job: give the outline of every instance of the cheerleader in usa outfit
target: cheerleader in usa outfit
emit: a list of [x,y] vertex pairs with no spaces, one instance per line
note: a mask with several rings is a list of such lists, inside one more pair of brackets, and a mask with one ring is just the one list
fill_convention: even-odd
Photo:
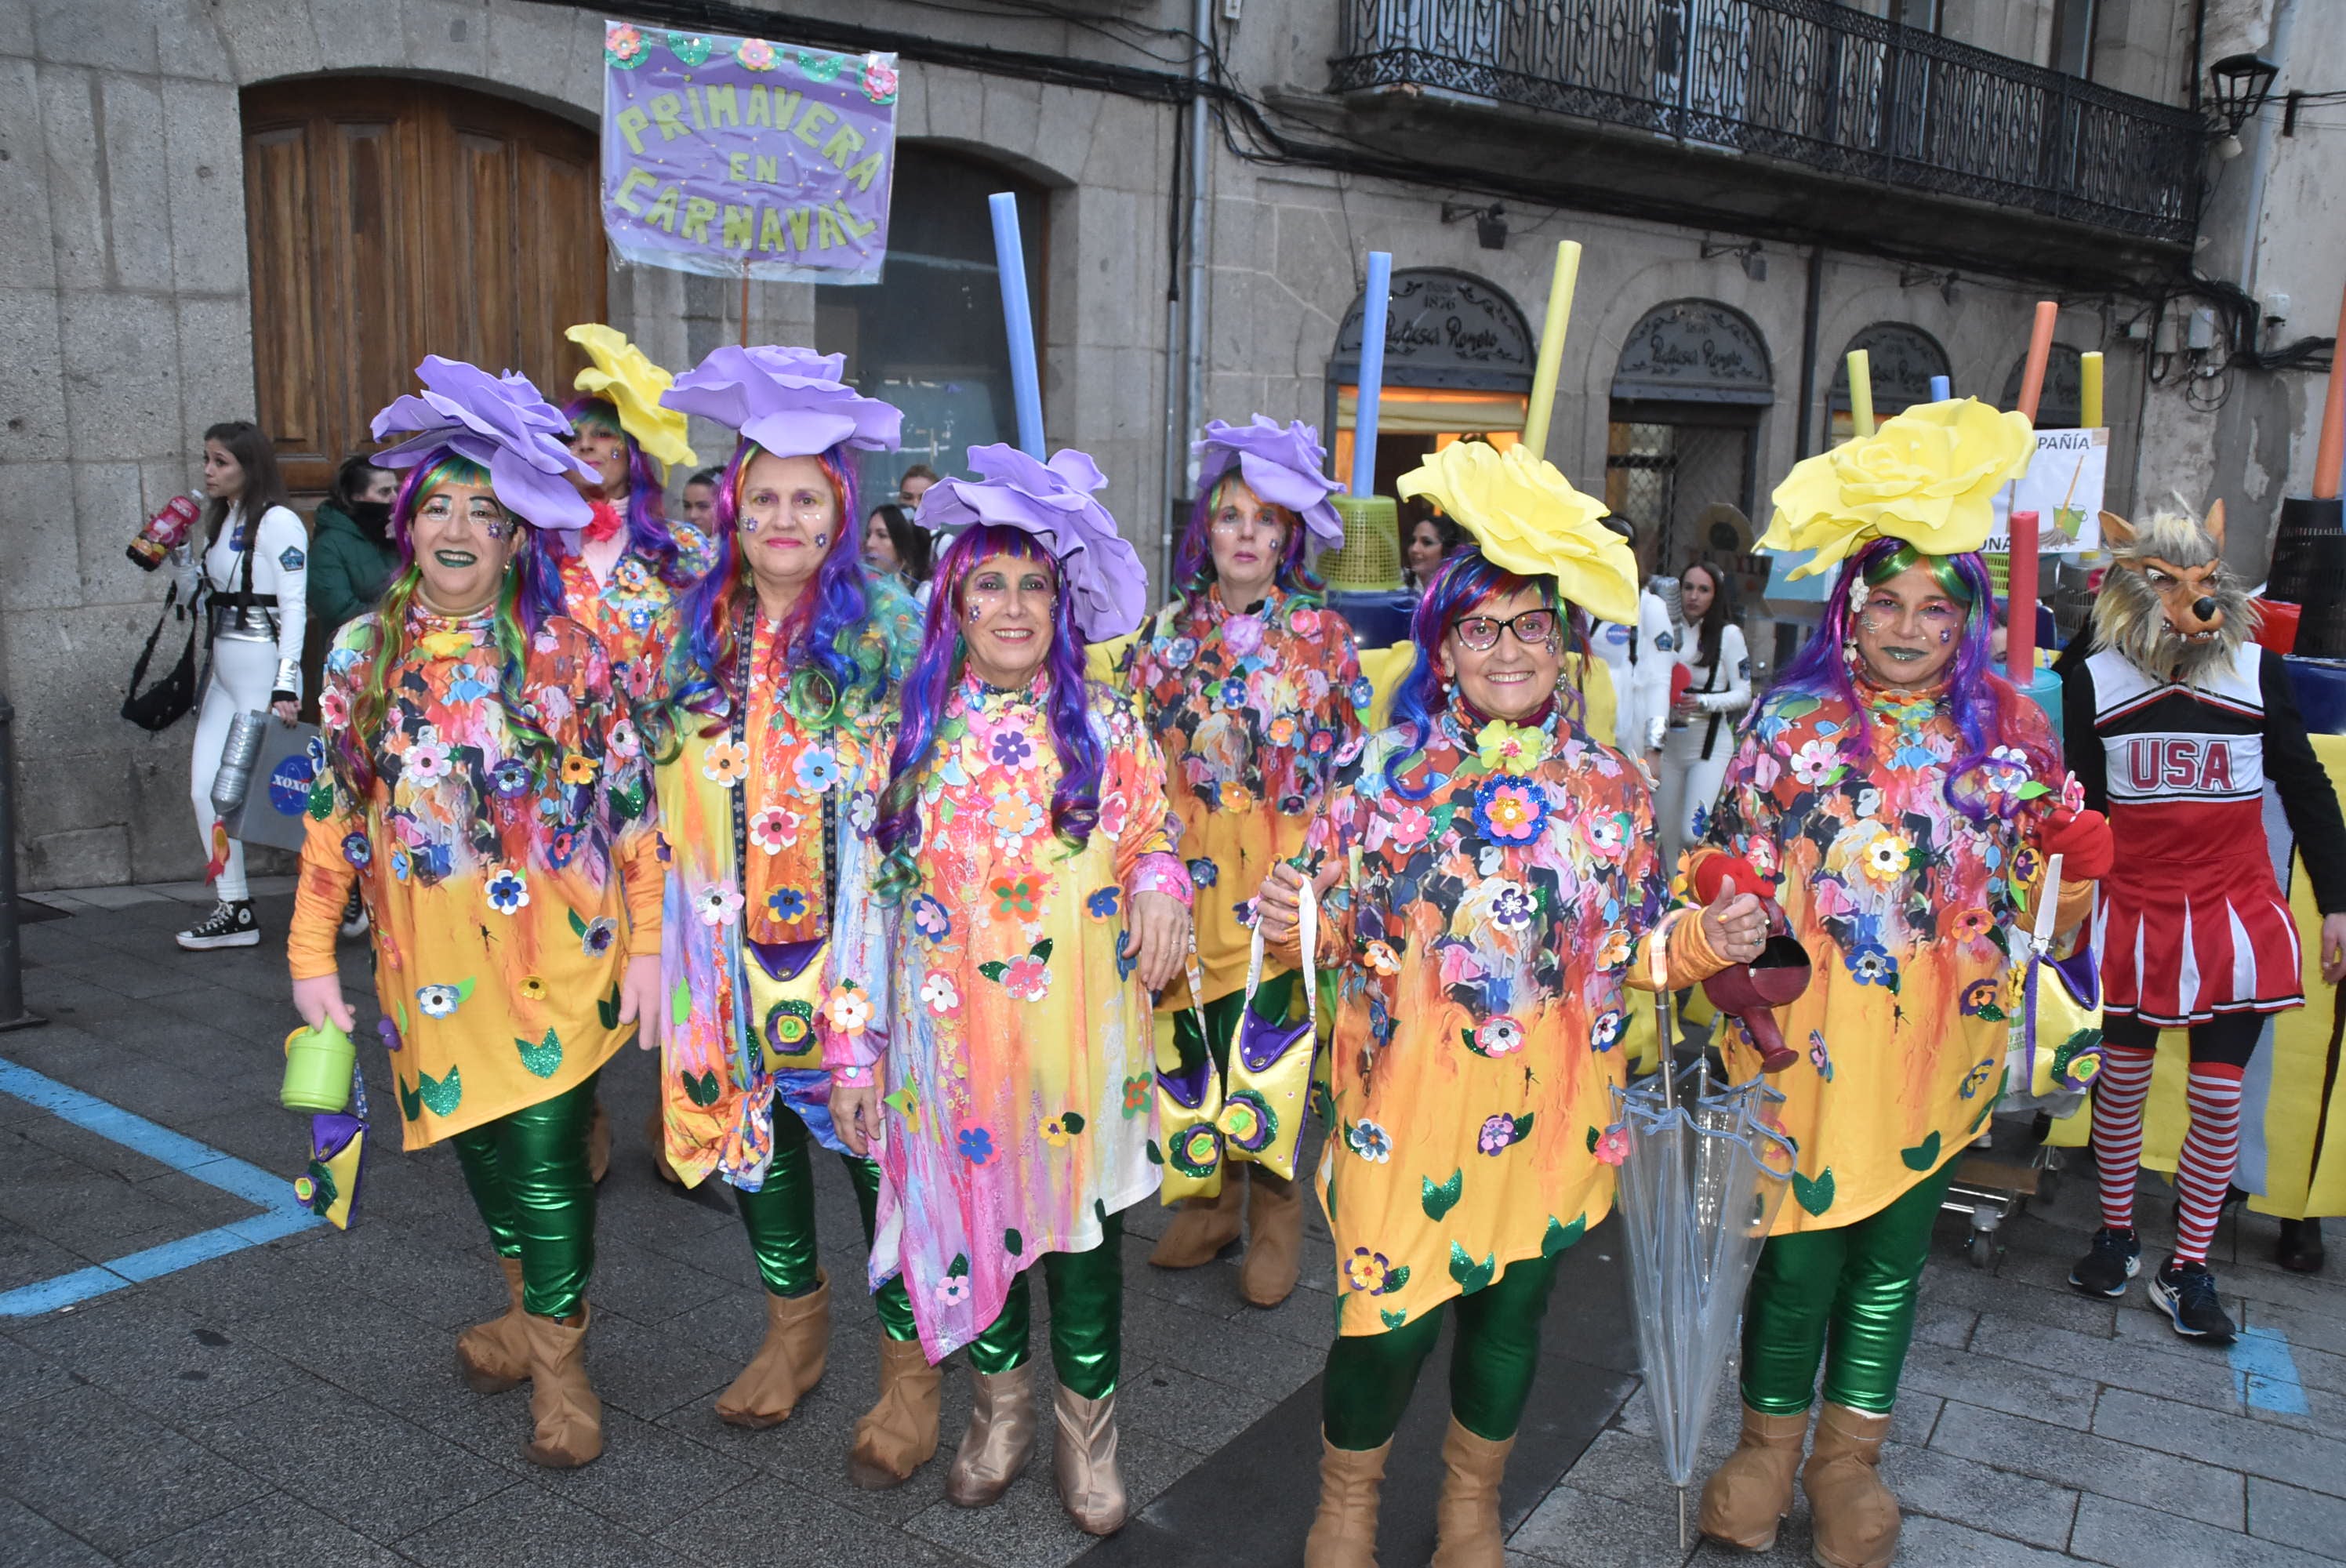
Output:
[[1079,1529],[1103,1535],[1122,1526],[1127,1502],[1117,1462],[1124,1209],[1155,1195],[1153,991],[1181,969],[1188,949],[1190,883],[1175,850],[1161,758],[1133,700],[1085,678],[1085,645],[1135,630],[1144,611],[1145,573],[1094,493],[1107,483],[1087,455],[1063,450],[1046,464],[1006,445],[969,451],[979,481],[941,480],[923,495],[920,521],[954,535],[940,564],[920,654],[906,679],[877,836],[886,860],[875,882],[842,890],[842,929],[878,929],[887,948],[868,1014],[831,1009],[824,1019],[834,1121],[851,1149],[876,1151],[883,1173],[870,1279],[915,1325],[932,1363],[966,1345],[974,1378],[973,1414],[946,1481],[949,1501],[977,1507],[999,1499],[1031,1457],[1036,1432],[1026,1270],[1039,1262],[1049,1291],[1058,1492]]
[[392,516],[402,565],[378,608],[346,626],[328,658],[320,711],[330,769],[313,790],[289,948],[295,1004],[308,1024],[352,1027],[333,951],[345,899],[355,881],[371,912],[381,1036],[390,1054],[409,1150],[451,1141],[507,1279],[509,1311],[458,1337],[459,1371],[484,1393],[532,1382],[530,1460],[546,1466],[580,1466],[601,1452],[600,1407],[584,1370],[595,1204],[583,1135],[598,1072],[632,1033],[657,1027],[661,883],[644,753],[599,643],[559,610],[556,586],[525,534],[584,525],[587,509],[567,477],[577,465],[558,439],[566,423],[526,380],[434,357],[420,366],[424,393],[398,399],[375,418],[373,433],[413,433],[376,459],[406,473]]
[[[1762,701],[1729,762],[1704,837],[1683,862],[1693,891],[1778,880],[1780,903],[1815,968],[1808,991],[1776,1015],[1800,1058],[1767,1080],[1785,1098],[1776,1118],[1799,1152],[1790,1187],[1758,1264],[1742,1315],[1741,1441],[1703,1489],[1699,1528],[1715,1540],[1756,1552],[1772,1545],[1798,1480],[1811,1506],[1814,1558],[1826,1568],[1881,1568],[1895,1556],[1901,1512],[1875,1468],[1890,1425],[1935,1217],[1961,1152],[1982,1132],[2001,1092],[2025,937],[2040,898],[2055,897],[2059,930],[2077,931],[2109,857],[2109,829],[2097,813],[2078,810],[2048,716],[1990,668],[1993,592],[1981,557],[1995,492],[2025,466],[2034,443],[2026,417],[1964,399],[1910,408],[1868,437],[1799,463],[1775,493],[1776,514],[1762,548],[1816,551],[1799,575],[1839,568],[1820,629]],[[1758,1074],[1760,1055],[1739,1025],[1723,1037],[1730,1082]],[[2066,861],[2059,889],[2042,885],[2050,853]],[[1823,1404],[1803,1466],[1821,1362]]]
[[[1561,669],[1571,614],[1634,620],[1638,593],[1629,548],[1597,521],[1604,509],[1525,449],[1457,442],[1400,480],[1400,494],[1432,498],[1476,541],[1443,564],[1420,600],[1411,627],[1417,658],[1396,697],[1395,726],[1371,738],[1311,827],[1305,853],[1321,892],[1317,961],[1339,978],[1331,1070],[1333,1114],[1318,1180],[1338,1257],[1336,1333],[1324,1376],[1320,1506],[1302,1553],[1307,1568],[1373,1568],[1381,1485],[1392,1439],[1450,1306],[1456,1322],[1436,1568],[1503,1568],[1498,1490],[1528,1397],[1557,1257],[1611,1209],[1615,1176],[1603,1131],[1616,1118],[1610,1091],[1625,1083],[1623,1033],[1631,986],[1688,985],[1760,952],[1766,926],[1756,898],[1734,894],[1708,911],[1670,911],[1647,786],[1629,759],[1590,739]],[[1300,962],[1299,892],[1307,872],[1282,861],[1258,900],[1267,943]]]
[[[825,1369],[831,1293],[817,1260],[811,1142],[835,1149],[815,1010],[829,996],[845,1010],[874,978],[876,957],[862,931],[837,923],[838,885],[864,879],[882,761],[874,738],[918,639],[914,606],[894,582],[861,570],[854,453],[896,448],[901,412],[842,383],[842,359],[789,347],[720,347],[666,392],[667,406],[738,430],[740,442],[716,484],[716,565],[676,606],[661,702],[648,709],[668,869],[663,966],[674,1012],[664,1038],[659,1121],[667,1162],[689,1186],[714,1174],[732,1187],[765,1290],[766,1336],[753,1360],[715,1402],[721,1420],[754,1429],[783,1421]],[[937,1377],[919,1350],[909,1312],[882,1297],[882,1405],[859,1429],[852,1473],[864,1485],[894,1485],[934,1451]],[[872,1160],[845,1156],[869,1239],[881,1176]]]
[[[1181,595],[1159,611],[1131,658],[1130,682],[1165,752],[1168,788],[1196,895],[1197,949],[1206,995],[1192,999],[1183,979],[1162,996],[1185,1069],[1209,1052],[1222,1074],[1245,1000],[1253,894],[1272,864],[1297,852],[1337,773],[1360,749],[1359,709],[1369,698],[1348,623],[1326,606],[1304,564],[1307,535],[1323,548],[1343,542],[1315,430],[1257,416],[1246,427],[1211,422],[1198,443],[1200,494],[1175,561]],[[1256,1306],[1275,1307],[1292,1291],[1299,1275],[1302,1204],[1297,1184],[1259,1165],[1226,1165],[1219,1196],[1189,1199],[1158,1242],[1149,1262],[1169,1269],[1204,1266],[1239,1237],[1242,1212],[1251,1233],[1239,1280],[1242,1295]],[[1291,970],[1267,971],[1254,998],[1255,1012],[1275,1023],[1301,1010]]]

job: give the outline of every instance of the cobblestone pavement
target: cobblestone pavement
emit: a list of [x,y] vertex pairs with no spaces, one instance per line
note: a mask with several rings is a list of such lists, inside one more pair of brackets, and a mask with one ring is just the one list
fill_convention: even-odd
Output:
[[[520,1458],[527,1396],[474,1397],[452,1373],[453,1332],[502,1308],[502,1288],[452,1157],[401,1156],[387,1119],[352,1231],[315,1227],[243,1246],[260,1207],[178,1145],[141,1153],[12,1093],[0,1093],[0,1299],[135,1254],[180,1259],[225,1234],[238,1249],[42,1312],[0,1317],[0,1564],[951,1564],[1294,1563],[1314,1487],[1317,1380],[1331,1321],[1331,1254],[1314,1215],[1302,1290],[1270,1313],[1241,1304],[1230,1264],[1170,1276],[1143,1262],[1162,1216],[1150,1205],[1129,1215],[1121,1451],[1138,1516],[1122,1539],[1096,1548],[1059,1513],[1045,1451],[1000,1505],[971,1513],[944,1502],[942,1458],[895,1492],[857,1492],[841,1459],[874,1383],[877,1325],[858,1291],[838,1290],[830,1371],[788,1424],[760,1434],[726,1428],[709,1409],[760,1335],[757,1281],[737,1222],[721,1195],[678,1195],[654,1177],[641,1141],[653,1074],[631,1052],[604,1074],[617,1147],[601,1198],[590,1370],[606,1404],[607,1454],[581,1472],[543,1472]],[[2271,1223],[2253,1215],[2226,1223],[2215,1265],[2251,1337],[2233,1355],[2181,1343],[2141,1301],[2090,1302],[2061,1283],[2092,1222],[2087,1183],[2072,1177],[2055,1203],[2009,1224],[2000,1275],[1966,1265],[1960,1221],[1943,1227],[1885,1471],[1909,1510],[1902,1564],[2293,1565],[2346,1561],[2346,1289],[2270,1268]],[[277,1106],[278,1044],[291,1023],[279,948],[187,955],[169,942],[206,892],[178,885],[39,896],[67,917],[26,926],[28,1001],[48,1025],[0,1036],[0,1058],[281,1178],[303,1162],[303,1121]],[[1675,1512],[1636,1388],[1607,1226],[1575,1250],[1549,1329],[1548,1357],[1507,1494],[1517,1566],[1807,1562],[1804,1506],[1767,1558],[1677,1546]],[[1395,1461],[1383,1561],[1423,1563],[1442,1394],[1433,1366]],[[860,1272],[860,1237],[843,1176],[820,1163],[821,1241],[834,1279]],[[1733,1441],[1732,1388],[1721,1396],[1705,1463]],[[946,1380],[947,1449],[967,1411],[964,1375]],[[283,932],[285,884],[261,882],[264,930]],[[366,992],[362,945],[343,948],[352,998]],[[368,1077],[380,1108],[394,1103],[379,1054]]]

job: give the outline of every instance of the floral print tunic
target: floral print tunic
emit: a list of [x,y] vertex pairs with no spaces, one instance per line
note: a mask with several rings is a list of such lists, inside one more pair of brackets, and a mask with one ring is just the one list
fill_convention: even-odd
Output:
[[[2014,925],[2033,905],[2043,866],[2031,840],[2036,809],[2023,803],[2062,783],[2032,779],[2020,743],[2060,754],[2043,711],[1993,676],[2008,742],[1976,777],[1996,808],[1977,824],[1947,800],[1948,770],[1968,749],[1944,695],[1859,687],[1871,715],[1871,763],[1853,769],[1840,750],[1853,717],[1845,700],[1781,687],[1763,698],[1728,769],[1705,843],[1739,855],[1780,882],[1777,896],[1815,968],[1805,994],[1775,1013],[1785,1040],[1802,1058],[1769,1080],[1787,1099],[1778,1118],[1799,1149],[1792,1199],[1780,1209],[1779,1234],[1844,1227],[1880,1210],[1956,1155],[1982,1129],[1998,1096],[2025,952]],[[1739,1026],[1724,1032],[1731,1077],[1757,1072],[1759,1055]],[[1707,852],[1698,845],[1687,857],[1689,869]]]
[[887,754],[876,738],[918,642],[911,599],[891,585],[866,582],[871,612],[849,650],[859,665],[885,673],[888,689],[878,702],[857,697],[834,723],[802,717],[811,694],[793,694],[776,647],[779,627],[753,614],[743,719],[679,713],[679,754],[656,768],[667,863],[662,974],[671,1007],[662,1047],[662,1108],[668,1160],[688,1186],[714,1171],[737,1186],[757,1191],[770,1162],[775,1094],[828,1145],[835,1145],[815,1014],[818,1000],[870,985],[885,955],[861,930],[834,941],[833,901],[840,883],[863,880]]
[[[1647,789],[1627,762],[1553,707],[1539,727],[1475,721],[1456,707],[1435,720],[1427,747],[1413,755],[1406,725],[1373,736],[1310,833],[1310,854],[1338,868],[1321,905],[1319,954],[1339,977],[1331,1079],[1335,1115],[1317,1179],[1336,1240],[1340,1335],[1383,1333],[1491,1283],[1514,1262],[1557,1253],[1610,1211],[1617,1156],[1602,1140],[1615,1115],[1609,1090],[1625,1080],[1626,986],[1651,986],[1642,953],[1668,903]],[[1670,924],[1668,981],[1688,984],[1718,967],[1692,918]],[[1406,759],[1396,789],[1384,777],[1393,758]]]
[[[335,939],[344,901],[355,880],[372,915],[382,1038],[391,1053],[408,1148],[416,1149],[564,1093],[597,1072],[636,1030],[618,1022],[620,975],[628,954],[658,949],[660,888],[648,764],[600,644],[575,621],[553,616],[529,641],[524,683],[527,716],[556,742],[552,757],[536,766],[512,744],[497,695],[500,663],[492,613],[451,620],[411,609],[408,652],[392,677],[385,731],[371,738],[380,777],[368,799],[352,799],[321,764],[312,792],[289,950],[295,979],[333,975]],[[345,727],[377,647],[377,613],[345,626],[327,659],[320,714],[329,735]]]
[[874,1288],[902,1268],[924,1348],[933,1361],[973,1339],[1000,1315],[1013,1278],[1046,1252],[1088,1250],[1103,1240],[1102,1217],[1148,1197],[1160,1179],[1148,1154],[1154,1129],[1154,1028],[1149,998],[1122,945],[1133,896],[1149,891],[1188,899],[1188,883],[1172,847],[1161,759],[1130,698],[1096,682],[1087,688],[1092,727],[1105,750],[1097,826],[1075,852],[1051,831],[1048,806],[1060,772],[1046,716],[1047,672],[1028,689],[1005,693],[966,677],[948,697],[920,790],[916,887],[897,906],[881,902],[870,885],[842,881],[841,929],[876,927],[893,934],[872,1017],[826,1017],[826,1057],[843,1082],[880,1080],[884,1112],[876,1151],[884,1174],[869,1273]]
[[622,551],[607,578],[598,580],[592,566],[576,545],[556,558],[566,613],[586,626],[603,643],[625,695],[640,701],[656,685],[674,629],[670,607],[688,584],[707,571],[714,553],[710,542],[697,529],[681,522],[669,524],[680,551],[671,577],[663,577],[653,562],[632,551]]
[[[1194,611],[1178,600],[1160,610],[1148,636],[1135,644],[1129,679],[1144,704],[1148,728],[1164,749],[1169,792],[1182,828],[1181,850],[1197,892],[1196,942],[1208,1002],[1242,987],[1250,951],[1252,900],[1272,864],[1297,853],[1340,769],[1356,756],[1362,740],[1359,713],[1370,698],[1348,624],[1313,595],[1292,595],[1277,588],[1248,613],[1232,614],[1216,584],[1198,598]],[[1174,1009],[1190,1004],[1186,980],[1166,988],[1161,1004]]]

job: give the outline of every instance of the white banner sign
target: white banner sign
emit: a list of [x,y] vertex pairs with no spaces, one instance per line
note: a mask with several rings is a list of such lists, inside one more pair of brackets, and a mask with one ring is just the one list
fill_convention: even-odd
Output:
[[2012,510],[2035,511],[2039,519],[2040,555],[2064,555],[2100,548],[2098,515],[2103,506],[2108,448],[2107,429],[2045,429],[2035,432],[2036,450],[2026,474],[1996,496],[1991,536],[1983,549],[1991,555],[2009,552],[2009,515]]

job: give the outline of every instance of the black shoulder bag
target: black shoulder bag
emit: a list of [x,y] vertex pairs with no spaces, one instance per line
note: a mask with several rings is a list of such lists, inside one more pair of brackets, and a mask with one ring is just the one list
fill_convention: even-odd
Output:
[[126,698],[120,709],[122,717],[143,729],[158,733],[170,727],[194,708],[197,693],[196,665],[196,619],[184,609],[176,612],[189,622],[187,639],[179,657],[170,671],[151,686],[143,686],[162,631],[176,611],[178,584],[172,584],[160,616],[133,668]]

